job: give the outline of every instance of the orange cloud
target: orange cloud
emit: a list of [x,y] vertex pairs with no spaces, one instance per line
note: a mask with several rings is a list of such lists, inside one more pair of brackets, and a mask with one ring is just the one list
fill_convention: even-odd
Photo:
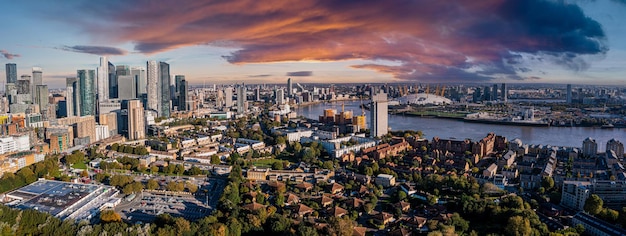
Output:
[[[601,54],[607,51],[605,34],[597,22],[585,16],[578,6],[543,0],[432,1],[416,0],[379,1],[374,0],[348,1],[313,0],[309,1],[257,0],[205,1],[145,1],[105,3],[99,8],[117,8],[99,12],[98,17],[109,23],[98,27],[85,23],[85,29],[94,34],[111,37],[115,41],[136,43],[135,49],[143,53],[154,53],[192,45],[205,44],[234,47],[239,50],[223,57],[232,63],[255,63],[310,60],[329,61],[356,59],[372,60],[372,64],[352,66],[391,74],[398,79],[437,80],[487,80],[497,77],[523,79],[516,73],[527,68],[518,67],[520,53],[528,53],[543,57],[552,57],[554,62],[570,67],[578,67],[580,54]],[[382,65],[375,63],[380,60],[398,62],[396,66]]]

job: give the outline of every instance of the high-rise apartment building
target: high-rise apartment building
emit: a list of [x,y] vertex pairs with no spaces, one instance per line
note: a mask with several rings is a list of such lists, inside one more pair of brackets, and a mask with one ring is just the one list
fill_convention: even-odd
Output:
[[372,90],[370,109],[370,137],[380,137],[386,135],[388,132],[388,107],[387,94],[383,92],[377,93],[375,94]]
[[247,93],[245,85],[243,83],[237,87],[237,112],[241,114],[246,112],[246,103],[247,97],[246,93]]
[[6,71],[6,83],[16,83],[17,81],[17,69],[16,64],[12,63],[8,63],[5,65]]
[[159,112],[159,99],[160,95],[159,90],[159,79],[160,81],[159,73],[160,69],[159,68],[159,64],[155,61],[148,61],[147,64],[147,109],[152,111]]
[[583,141],[582,150],[583,148],[582,153],[583,155],[588,157],[596,155],[598,150],[598,146],[596,141],[590,137],[589,137],[584,140]]
[[95,99],[96,97],[95,70],[77,70],[77,77],[79,85],[79,92],[80,116],[95,115],[95,111],[96,103]]
[[278,105],[282,105],[286,103],[285,100],[284,91],[281,89],[277,89],[276,92],[276,104]]
[[159,62],[160,80],[159,87],[160,91],[159,112],[159,116],[169,118],[170,114],[170,105],[171,101],[170,86],[170,68],[168,63],[163,62]]
[[136,99],[131,100],[123,100],[121,108],[121,119],[122,125],[121,133],[129,139],[132,140],[142,139],[145,138],[145,131],[144,112],[143,105],[140,100]]
[[233,88],[229,86],[224,88],[224,103],[225,107],[229,107],[229,108],[233,106]]
[[619,141],[615,139],[612,139],[608,141],[606,145],[606,153],[611,152],[609,151],[614,151],[617,156],[619,157],[623,157],[624,153],[624,144]]
[[[102,56],[101,58],[100,56],[100,63],[98,67],[97,68],[97,100],[99,101],[103,101],[109,99],[109,64],[108,60],[106,56]],[[90,114],[93,115],[95,114]]]
[[29,75],[22,75],[16,84],[17,94],[31,94],[31,87],[32,85],[31,80],[31,76]]

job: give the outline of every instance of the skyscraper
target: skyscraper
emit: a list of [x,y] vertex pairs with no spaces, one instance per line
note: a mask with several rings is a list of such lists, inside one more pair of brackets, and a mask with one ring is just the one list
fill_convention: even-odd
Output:
[[118,85],[116,66],[109,61],[108,64],[108,77],[109,85],[108,83],[109,93],[108,98],[118,98]]
[[370,117],[371,121],[370,122],[371,126],[370,131],[370,137],[380,137],[386,135],[388,132],[388,108],[387,93],[381,92],[376,94],[372,90],[370,109]]
[[18,81],[17,80],[16,86],[17,90],[17,94],[31,94],[31,76],[29,75],[22,75]]
[[502,83],[501,86],[501,99],[503,102],[507,102],[508,98],[508,93],[507,88],[505,83]]
[[131,140],[142,139],[145,137],[145,131],[144,112],[143,105],[140,100],[136,99],[131,100],[122,100],[121,107],[121,133],[129,139]]
[[225,107],[232,107],[233,105],[233,88],[229,86],[224,88],[224,103]]
[[147,93],[147,87],[146,72],[145,68],[141,67],[133,67],[130,72],[133,77],[135,78],[137,91],[136,93],[138,98]]
[[245,110],[246,100],[247,98],[246,93],[246,89],[245,84],[242,83],[242,84],[237,87],[237,111],[238,113],[242,113],[246,112]]
[[498,85],[496,84],[495,83],[492,87],[491,100],[493,101],[498,100]]
[[181,109],[180,104],[181,96],[183,92],[181,90],[182,85],[181,84],[184,79],[185,81],[185,76],[183,75],[175,75],[175,86],[173,87],[174,89],[174,97],[172,98],[173,102],[174,105],[177,106],[177,110],[183,110],[185,109]]
[[596,141],[590,137],[588,137],[583,141],[582,150],[582,154],[587,157],[594,156],[597,154],[598,146]]
[[[100,58],[100,64],[98,68],[97,66],[97,97],[98,101],[103,101],[109,99],[109,63],[107,57],[103,56],[101,57]],[[94,115],[96,114],[92,114],[90,115]],[[80,81],[80,76],[79,79]]]
[[572,102],[572,88],[571,84],[567,84],[566,93],[566,102],[569,104],[573,103]]
[[48,86],[46,85],[36,85],[35,91],[35,95],[34,104],[38,104],[40,113],[44,114],[44,111],[47,111],[48,107],[49,100],[48,97]]
[[284,91],[281,89],[277,89],[276,92],[276,103],[277,105],[281,105],[285,104],[285,100]]
[[155,61],[148,61],[147,64],[147,105],[147,109],[152,111],[159,112],[159,96],[160,98],[159,89],[159,79],[160,81],[159,72],[159,64]]
[[179,93],[178,104],[178,110],[183,111],[189,110],[187,109],[188,93],[188,83],[183,77],[183,79],[180,83],[180,87],[178,88],[180,95]]
[[35,99],[36,95],[36,87],[39,85],[43,85],[42,70],[42,68],[37,67],[33,67],[32,70],[32,75],[31,86],[30,84],[31,90],[32,100],[34,104],[40,104],[36,102],[38,101]]
[[77,77],[79,85],[79,92],[80,116],[95,115],[95,109],[96,105],[95,96],[96,91],[95,80],[95,70],[77,70]]
[[133,99],[137,98],[136,91],[137,93],[135,77],[131,75],[117,75],[118,87],[117,98],[122,99]]
[[79,115],[80,106],[79,105],[79,96],[77,96],[77,93],[79,93],[79,83],[77,79],[75,78],[66,78],[66,101],[67,117],[71,117]]
[[169,64],[164,62],[159,62],[160,80],[159,88],[161,97],[159,102],[160,106],[159,112],[159,116],[169,118],[170,114],[170,103],[171,99],[170,88],[170,71]]
[[287,85],[287,95],[288,97],[292,97],[293,86],[292,83],[291,78],[288,78]]
[[6,69],[6,83],[16,83],[17,81],[17,71],[16,64],[12,63],[8,63],[5,65]]

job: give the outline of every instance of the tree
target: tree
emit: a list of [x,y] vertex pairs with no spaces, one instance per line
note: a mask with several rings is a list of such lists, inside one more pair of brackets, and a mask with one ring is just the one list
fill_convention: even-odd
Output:
[[584,211],[589,213],[593,215],[596,215],[602,211],[603,205],[603,201],[599,196],[595,194],[591,194],[587,199],[583,208]]
[[100,213],[100,218],[102,222],[107,223],[117,222],[121,222],[121,217],[119,214],[112,210],[105,210]]
[[555,183],[553,178],[549,176],[544,176],[542,179],[542,187],[544,187],[546,191],[547,189],[548,191],[553,188]]
[[159,185],[157,181],[153,179],[149,179],[147,182],[147,189],[151,190],[155,190],[155,189],[159,188]]
[[317,236],[319,235],[316,229],[310,226],[306,226],[303,221],[298,226],[296,233],[297,236]]
[[330,229],[333,235],[342,236],[351,236],[353,233],[353,229],[356,225],[355,222],[346,217],[344,218],[336,218],[334,217],[330,219]]
[[187,182],[186,185],[186,187],[190,193],[194,193],[197,192],[198,188],[199,187],[195,184],[191,182]]
[[398,191],[398,201],[401,201],[406,200],[407,196],[407,194],[403,191]]
[[283,165],[282,161],[276,160],[276,161],[272,163],[272,169],[277,170],[281,170],[283,169]]
[[529,235],[532,233],[532,229],[530,225],[530,220],[526,219],[521,216],[514,216],[510,218],[509,217],[508,223],[505,229],[505,231],[508,235],[519,236],[524,236]]
[[214,154],[214,155],[211,156],[211,162],[210,160],[211,164],[212,164],[216,165],[221,163],[221,161],[219,157],[220,156],[218,156]]

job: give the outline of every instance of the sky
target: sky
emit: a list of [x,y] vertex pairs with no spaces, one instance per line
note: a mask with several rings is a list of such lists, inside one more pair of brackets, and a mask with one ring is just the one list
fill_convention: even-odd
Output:
[[[64,87],[65,77],[74,77],[77,69],[96,69],[100,56],[107,56],[114,65],[145,66],[148,60],[164,61],[170,64],[171,74],[183,74],[192,85],[247,83],[285,83],[287,78],[300,83],[516,83],[561,83],[611,85],[626,85],[626,0],[392,0],[312,0],[300,1],[278,0],[178,0],[42,1],[26,0],[5,2],[0,17],[0,64],[17,63],[18,75],[30,74],[32,67],[43,67],[44,82],[52,88]],[[4,77],[6,68],[2,65],[0,78]]]

